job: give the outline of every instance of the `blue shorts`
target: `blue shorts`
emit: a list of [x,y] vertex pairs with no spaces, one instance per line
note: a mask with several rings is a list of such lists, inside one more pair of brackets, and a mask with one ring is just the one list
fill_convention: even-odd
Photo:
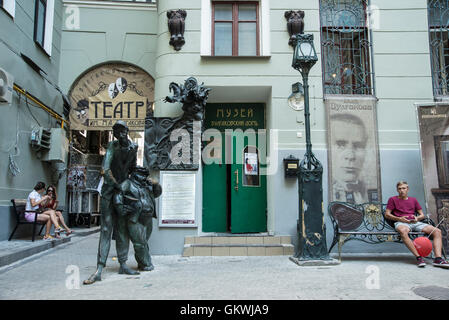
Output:
[[421,222],[409,223],[399,222],[395,222],[394,224],[396,231],[399,226],[406,226],[413,232],[423,232],[423,229],[428,226],[430,226],[431,225]]

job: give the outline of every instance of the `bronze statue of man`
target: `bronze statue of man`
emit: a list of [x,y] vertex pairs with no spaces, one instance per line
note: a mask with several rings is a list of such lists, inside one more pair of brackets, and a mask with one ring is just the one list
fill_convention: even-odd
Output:
[[120,185],[122,191],[114,197],[114,203],[117,209],[118,215],[118,229],[124,232],[128,231],[129,236],[134,247],[136,261],[138,262],[138,269],[141,271],[150,271],[154,269],[151,260],[148,243],[152,230],[153,223],[151,218],[156,218],[155,203],[154,199],[158,197],[162,192],[161,186],[147,179],[149,172],[148,168],[137,166],[129,178]]
[[86,284],[90,284],[101,280],[101,273],[106,264],[111,242],[112,233],[115,228],[115,235],[117,254],[120,265],[119,273],[124,274],[135,275],[139,273],[129,268],[126,264],[129,248],[129,237],[128,232],[117,228],[117,219],[118,213],[113,203],[113,197],[121,191],[120,184],[127,179],[136,166],[138,145],[128,139],[129,129],[124,121],[118,120],[113,127],[113,135],[117,139],[109,143],[107,149],[103,162],[103,166],[102,170],[104,181],[101,191],[100,209],[101,215],[101,226],[97,260],[97,271],[82,283]]

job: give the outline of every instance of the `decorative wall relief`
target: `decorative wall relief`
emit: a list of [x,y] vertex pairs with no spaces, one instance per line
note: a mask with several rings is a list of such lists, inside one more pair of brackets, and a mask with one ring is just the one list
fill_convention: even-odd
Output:
[[205,88],[203,84],[199,84],[195,78],[191,77],[186,80],[184,85],[173,83],[169,84],[169,89],[173,92],[173,96],[167,96],[164,102],[175,103],[182,103],[182,109],[184,112],[181,116],[176,118],[160,117],[147,117],[145,125],[145,134],[144,165],[153,170],[197,170],[199,166],[201,153],[200,146],[204,114],[204,110],[210,89]]
[[299,10],[297,11],[289,10],[291,11],[286,11],[284,15],[287,20],[287,27],[290,37],[289,41],[289,45],[295,47],[296,45],[296,40],[297,42],[296,35],[299,34],[303,34],[304,32],[304,19],[305,15],[304,11]]
[[185,43],[184,35],[185,27],[185,19],[188,13],[184,10],[171,10],[167,12],[168,21],[168,25],[169,31],[171,35],[170,39],[169,44],[173,46],[176,51],[179,51]]

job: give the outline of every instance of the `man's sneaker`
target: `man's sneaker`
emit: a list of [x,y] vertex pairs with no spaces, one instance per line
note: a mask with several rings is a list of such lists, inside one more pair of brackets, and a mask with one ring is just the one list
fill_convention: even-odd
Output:
[[423,258],[421,257],[417,257],[417,266],[420,267],[425,267],[426,265],[426,264]]
[[436,267],[449,268],[449,262],[446,262],[448,261],[441,259],[443,258],[436,258],[435,260],[434,258],[433,265]]

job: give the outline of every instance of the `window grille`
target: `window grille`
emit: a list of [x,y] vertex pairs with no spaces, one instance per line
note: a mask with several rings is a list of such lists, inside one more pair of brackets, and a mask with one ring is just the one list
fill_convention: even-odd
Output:
[[432,78],[434,94],[436,96],[447,96],[449,91],[449,12],[449,0],[428,0],[428,7],[429,35],[432,72]]
[[370,34],[367,21],[367,16],[368,0],[320,0],[321,38],[323,81],[323,89],[325,94],[364,95],[374,95],[374,75],[371,69],[371,59],[370,55],[371,47]]

